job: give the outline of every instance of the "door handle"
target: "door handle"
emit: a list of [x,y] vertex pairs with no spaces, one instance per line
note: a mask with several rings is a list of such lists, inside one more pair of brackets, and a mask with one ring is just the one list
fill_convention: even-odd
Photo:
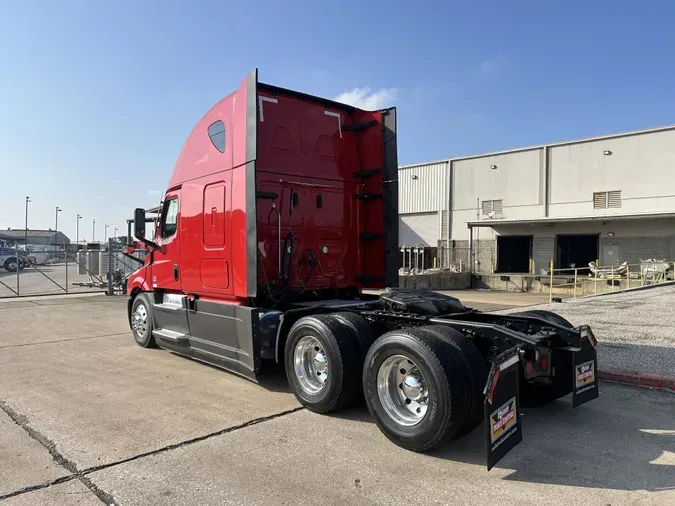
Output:
[[173,276],[175,281],[178,281],[179,277],[179,273],[178,266],[179,265],[175,264],[173,266]]

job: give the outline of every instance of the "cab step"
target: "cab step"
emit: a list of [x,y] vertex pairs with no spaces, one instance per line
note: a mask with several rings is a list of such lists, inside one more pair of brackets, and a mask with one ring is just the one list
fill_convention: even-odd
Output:
[[153,329],[153,335],[162,339],[176,343],[187,342],[189,336],[186,334],[174,331],[167,329]]

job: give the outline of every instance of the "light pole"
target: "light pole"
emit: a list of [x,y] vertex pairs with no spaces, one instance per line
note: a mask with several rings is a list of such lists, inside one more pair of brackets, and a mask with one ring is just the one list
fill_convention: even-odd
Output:
[[55,227],[54,244],[57,248],[58,244],[58,213],[62,211],[62,209],[61,209],[57,206],[55,209]]
[[79,249],[79,223],[82,218],[82,217],[78,212],[76,222],[76,251],[80,250]]
[[92,224],[92,242],[95,242],[95,227],[96,221],[97,220],[93,219]]
[[25,197],[25,222],[24,243],[24,247],[27,251],[27,242],[28,222],[28,205],[31,201],[29,197]]
[[109,227],[110,226],[106,223],[105,222],[104,229],[104,244],[107,244],[107,231]]

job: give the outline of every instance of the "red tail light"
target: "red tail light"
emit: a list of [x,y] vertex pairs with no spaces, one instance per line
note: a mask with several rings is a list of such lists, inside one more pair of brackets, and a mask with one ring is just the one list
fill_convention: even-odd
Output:
[[524,368],[527,375],[531,375],[533,371],[534,367],[534,365],[531,361],[527,361],[525,364]]
[[548,370],[548,359],[545,357],[544,357],[539,361],[540,369],[545,371]]
[[496,388],[497,382],[499,378],[500,374],[500,370],[501,369],[497,368],[494,375],[492,382],[492,384],[488,393],[488,401],[491,405],[494,396],[494,392]]

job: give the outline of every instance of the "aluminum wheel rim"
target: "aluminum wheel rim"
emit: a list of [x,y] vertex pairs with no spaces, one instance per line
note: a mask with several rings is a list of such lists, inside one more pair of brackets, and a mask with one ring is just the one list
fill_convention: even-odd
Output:
[[315,394],[321,391],[325,387],[329,377],[329,364],[327,356],[320,342],[315,338],[311,336],[304,336],[297,342],[294,352],[294,373],[302,389],[309,394]]
[[379,400],[386,414],[398,424],[409,427],[420,423],[425,416],[428,408],[429,400],[428,384],[419,368],[409,357],[402,355],[395,355],[387,358],[380,366],[377,375],[377,389]]
[[146,335],[147,327],[147,311],[144,304],[142,303],[137,306],[132,318],[133,319],[132,324],[134,330],[138,336],[143,337]]

